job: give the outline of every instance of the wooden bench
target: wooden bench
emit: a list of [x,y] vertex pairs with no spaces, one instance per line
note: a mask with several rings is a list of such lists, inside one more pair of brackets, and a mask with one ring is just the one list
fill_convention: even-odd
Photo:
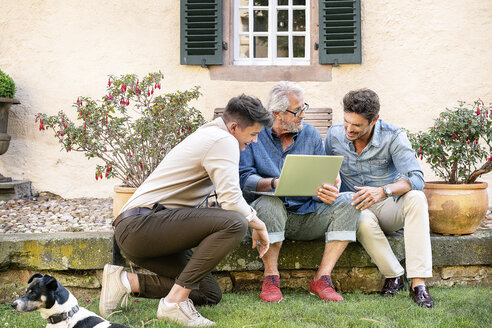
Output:
[[[332,108],[309,108],[309,110],[305,112],[305,116],[304,121],[309,124],[315,127],[321,135],[324,141],[324,139],[329,128],[332,124]],[[224,108],[216,108],[214,111],[214,119],[221,116],[224,112]]]

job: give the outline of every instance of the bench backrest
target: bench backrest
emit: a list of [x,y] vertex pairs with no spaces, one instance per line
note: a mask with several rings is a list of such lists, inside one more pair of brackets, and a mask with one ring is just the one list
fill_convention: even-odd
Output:
[[[309,110],[305,112],[305,117],[304,121],[309,124],[315,127],[322,136],[323,141],[329,128],[332,124],[332,108],[309,108]],[[224,108],[216,108],[214,111],[214,119],[221,116],[224,112]]]

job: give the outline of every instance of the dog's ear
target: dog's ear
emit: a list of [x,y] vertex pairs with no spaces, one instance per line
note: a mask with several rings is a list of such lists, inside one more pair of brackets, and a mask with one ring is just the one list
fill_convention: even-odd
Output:
[[44,275],[42,283],[48,290],[56,290],[58,286],[58,284],[57,280],[53,277],[48,275]]
[[43,276],[43,275],[39,273],[36,273],[34,274],[29,278],[28,283],[30,283],[36,278],[42,278]]

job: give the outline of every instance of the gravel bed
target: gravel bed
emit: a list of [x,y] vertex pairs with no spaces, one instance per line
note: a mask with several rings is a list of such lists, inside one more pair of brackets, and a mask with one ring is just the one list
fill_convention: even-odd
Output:
[[111,225],[112,219],[112,198],[88,198],[64,199],[54,194],[48,193],[40,193],[39,196],[32,199],[23,199],[4,201],[0,201],[0,233],[12,234],[13,233],[37,233],[90,231],[95,232],[108,231],[112,231]]
[[[0,233],[12,234],[13,233],[39,233],[62,232],[103,232],[112,231],[111,223],[112,221],[112,198],[86,198],[64,199],[57,195],[51,193],[43,192],[39,196],[32,199],[24,199],[4,201],[0,201]],[[492,229],[492,218],[491,207],[489,210],[480,228]]]

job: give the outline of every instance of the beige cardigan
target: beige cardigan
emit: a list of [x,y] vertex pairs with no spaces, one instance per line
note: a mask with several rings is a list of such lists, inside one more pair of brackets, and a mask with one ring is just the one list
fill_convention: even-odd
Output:
[[209,194],[215,189],[218,196],[218,201],[223,209],[235,211],[244,215],[250,221],[256,213],[243,198],[239,183],[239,163],[240,151],[238,141],[229,132],[222,118],[218,118],[213,121],[205,124],[175,147],[168,154],[137,190],[123,207],[120,212],[136,207],[151,207],[157,202],[169,208],[195,207],[202,203]]

